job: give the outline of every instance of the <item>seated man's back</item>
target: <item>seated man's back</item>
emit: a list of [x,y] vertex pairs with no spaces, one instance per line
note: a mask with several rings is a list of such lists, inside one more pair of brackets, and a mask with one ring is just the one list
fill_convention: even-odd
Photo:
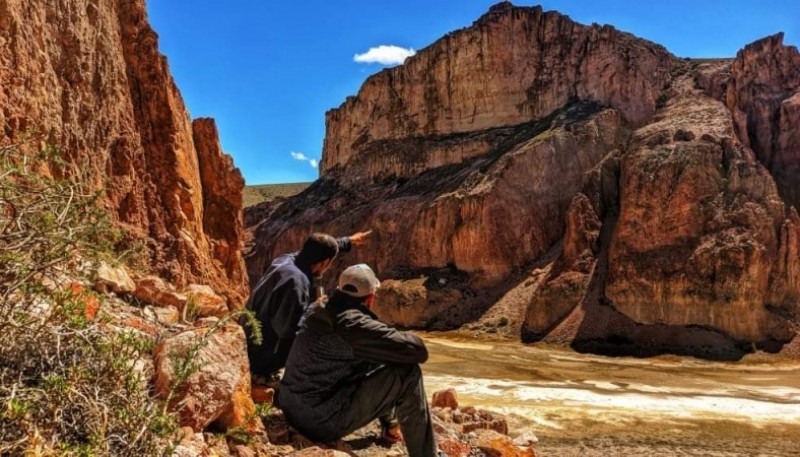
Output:
[[399,331],[379,321],[369,309],[378,283],[371,270],[365,264],[347,268],[340,279],[339,288],[326,306],[312,306],[304,316],[287,362],[285,375],[278,390],[278,405],[283,409],[289,423],[310,438],[320,441],[333,441],[352,432],[376,419],[390,414],[396,407],[409,452],[412,457],[435,455],[435,445],[419,364],[427,360],[427,350],[422,340],[412,333]]

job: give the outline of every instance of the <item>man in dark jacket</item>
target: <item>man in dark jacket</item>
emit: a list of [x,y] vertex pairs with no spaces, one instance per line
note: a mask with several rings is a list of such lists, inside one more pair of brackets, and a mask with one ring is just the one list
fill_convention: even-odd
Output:
[[324,442],[336,440],[380,418],[382,422],[396,412],[410,457],[429,457],[437,455],[430,414],[425,396],[419,364],[427,360],[428,354],[424,342],[411,332],[401,332],[383,323],[370,311],[379,282],[370,268],[364,264],[348,267],[340,276],[337,290],[327,304],[316,303],[311,305],[301,321],[297,336],[287,361],[285,373],[277,392],[277,403],[292,426],[311,439]]
[[253,290],[245,308],[254,313],[261,325],[262,344],[256,345],[252,337],[253,330],[244,317],[240,320],[247,336],[248,352],[251,371],[256,378],[268,379],[284,366],[298,327],[299,320],[310,303],[319,299],[317,288],[323,273],[328,269],[339,252],[348,252],[353,245],[359,246],[365,243],[371,232],[361,232],[347,237],[336,239],[327,234],[315,233],[306,240],[300,252],[281,255],[272,262]]

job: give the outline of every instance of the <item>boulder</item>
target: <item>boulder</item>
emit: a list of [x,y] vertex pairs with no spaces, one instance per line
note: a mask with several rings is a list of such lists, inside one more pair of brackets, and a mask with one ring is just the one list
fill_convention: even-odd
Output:
[[113,292],[117,294],[125,294],[135,292],[136,285],[125,268],[121,266],[113,267],[102,261],[96,272],[96,282],[95,287],[99,292],[104,293]]
[[255,408],[250,393],[251,384],[244,332],[238,325],[231,324],[220,328],[196,328],[182,332],[161,342],[154,349],[155,369],[155,390],[161,398],[168,399],[170,409],[178,413],[181,425],[190,427],[199,433],[214,422],[222,428],[241,427],[254,431],[263,427],[255,415]]
[[513,441],[514,444],[522,447],[527,446],[529,447],[539,442],[538,438],[531,432],[526,431],[514,438]]
[[510,437],[497,432],[493,430],[487,430],[483,429],[476,431],[476,446],[485,453],[489,457],[535,457],[534,451],[529,448],[521,448],[515,445]]
[[448,457],[466,457],[470,455],[472,449],[469,444],[457,438],[448,437],[450,438],[438,439],[437,444],[440,450]]
[[289,454],[290,457],[350,457],[347,453],[341,451],[330,449],[323,449],[316,446],[312,446]]
[[458,408],[457,395],[455,389],[451,388],[444,390],[435,392],[432,397],[431,408],[450,408],[454,410]]
[[166,326],[170,326],[178,323],[180,319],[180,313],[177,308],[170,306],[161,307],[151,306],[146,306],[144,309],[144,315],[148,318],[161,324]]
[[201,317],[207,317],[211,316],[222,317],[228,312],[228,306],[225,298],[215,293],[213,289],[206,285],[191,284],[181,293],[187,297],[186,303],[189,308],[186,313]]
[[173,286],[168,284],[162,279],[156,276],[149,276],[135,280],[136,287],[133,294],[137,298],[155,306],[173,306],[179,310],[183,310],[187,300],[186,295],[177,292]]

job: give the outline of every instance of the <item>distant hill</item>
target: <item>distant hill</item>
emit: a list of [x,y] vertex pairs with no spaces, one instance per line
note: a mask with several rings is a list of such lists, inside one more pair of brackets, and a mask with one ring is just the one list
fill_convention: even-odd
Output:
[[245,186],[243,190],[243,206],[247,207],[255,205],[259,203],[271,201],[278,197],[289,197],[298,194],[307,188],[312,183],[306,182],[304,183],[270,184],[264,185]]

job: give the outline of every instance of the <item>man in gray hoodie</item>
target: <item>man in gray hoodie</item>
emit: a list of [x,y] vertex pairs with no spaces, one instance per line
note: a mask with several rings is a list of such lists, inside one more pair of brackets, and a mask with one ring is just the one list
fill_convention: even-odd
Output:
[[428,353],[424,342],[411,332],[401,332],[381,322],[369,309],[374,302],[374,294],[380,284],[372,270],[365,263],[346,268],[340,276],[337,290],[326,305],[313,303],[304,315],[287,361],[284,375],[277,392],[277,403],[292,426],[309,438],[319,441],[333,441],[351,433],[377,419],[388,419],[395,410],[410,457],[430,457],[438,455],[419,365],[427,360]]

